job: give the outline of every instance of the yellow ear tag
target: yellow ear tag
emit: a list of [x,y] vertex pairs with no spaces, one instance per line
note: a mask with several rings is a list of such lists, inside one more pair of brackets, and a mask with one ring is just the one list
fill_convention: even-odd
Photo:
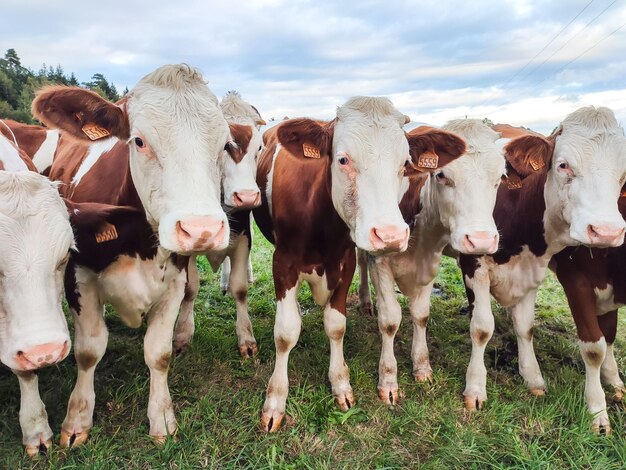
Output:
[[118,234],[115,226],[109,223],[105,223],[102,227],[100,231],[95,235],[96,243],[101,243],[110,241],[114,240],[118,238]]
[[418,159],[417,166],[418,168],[435,169],[438,167],[438,159],[439,159],[438,155],[432,152],[427,152],[420,155]]
[[110,132],[106,129],[101,127],[96,124],[92,123],[88,123],[82,127],[82,131],[93,141],[101,139],[110,136]]
[[302,146],[303,153],[305,157],[309,158],[320,159],[320,152],[318,148],[309,144],[304,143]]

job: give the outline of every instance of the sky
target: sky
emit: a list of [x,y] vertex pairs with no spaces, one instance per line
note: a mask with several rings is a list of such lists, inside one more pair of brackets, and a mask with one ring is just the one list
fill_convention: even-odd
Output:
[[102,73],[122,91],[162,64],[184,62],[199,68],[218,97],[233,89],[258,108],[265,120],[304,116],[332,119],[338,106],[354,95],[386,96],[414,121],[442,125],[449,119],[468,117],[522,125],[548,134],[567,114],[584,105],[609,106],[622,124],[626,124],[626,0],[507,0],[497,1],[394,0],[378,1],[272,0],[220,1],[200,0],[158,1],[112,0],[102,3],[69,0],[2,0],[0,52],[14,47],[24,65],[36,70],[43,65],[62,65],[67,73],[74,72],[80,81],[88,81],[93,73]]

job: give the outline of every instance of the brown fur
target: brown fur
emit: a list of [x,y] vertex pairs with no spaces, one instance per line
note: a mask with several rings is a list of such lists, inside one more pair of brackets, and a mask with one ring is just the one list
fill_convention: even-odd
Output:
[[[21,123],[8,119],[2,120],[11,130],[15,136],[19,148],[21,149],[32,159],[47,137],[47,130],[45,127]],[[0,129],[4,127],[0,123]],[[13,140],[11,136],[9,140]]]
[[253,132],[252,126],[230,123],[229,126],[231,135],[237,146],[227,144],[226,150],[232,159],[237,163],[241,161],[248,151],[248,149]]

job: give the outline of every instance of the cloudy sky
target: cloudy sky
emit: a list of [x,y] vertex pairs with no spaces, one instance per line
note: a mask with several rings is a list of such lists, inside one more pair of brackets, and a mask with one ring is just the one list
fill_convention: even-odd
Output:
[[585,104],[610,106],[626,125],[626,0],[506,0],[502,1],[390,0],[383,1],[267,0],[181,0],[169,2],[118,0],[103,2],[31,0],[2,0],[0,49],[15,48],[26,66],[37,69],[43,64],[60,64],[86,82],[94,72],[101,72],[120,89],[133,86],[142,76],[165,63],[186,62],[200,68],[218,97],[235,88],[268,119],[300,116],[331,117],[336,107],[353,95],[385,95],[414,120],[439,125],[451,118],[484,117],[548,132],[568,113]]

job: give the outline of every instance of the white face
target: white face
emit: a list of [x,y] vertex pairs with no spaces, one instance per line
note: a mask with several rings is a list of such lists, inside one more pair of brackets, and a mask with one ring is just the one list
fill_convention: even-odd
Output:
[[224,154],[224,169],[222,182],[224,195],[224,204],[230,208],[236,209],[251,209],[260,205],[260,191],[256,182],[257,166],[258,158],[263,148],[262,135],[255,125],[249,125],[252,136],[248,144],[242,159],[238,163],[228,154]]
[[546,184],[546,192],[545,196],[548,220],[560,219],[558,239],[568,245],[581,244],[593,246],[620,246],[623,242],[626,225],[618,209],[617,203],[621,189],[626,179],[626,142],[623,129],[619,127],[612,112],[606,108],[583,107],[569,116],[562,122],[562,133],[557,137],[551,165]]
[[0,361],[14,370],[33,370],[59,361],[66,357],[71,345],[66,320],[61,307],[64,272],[73,242],[73,234],[66,207],[53,184],[44,177],[32,172],[11,173],[0,170]]
[[130,143],[130,164],[133,181],[151,223],[158,228],[160,244],[167,249],[180,253],[189,253],[225,249],[228,244],[228,221],[220,203],[220,185],[223,161],[223,151],[229,136],[229,129],[218,107],[217,100],[200,77],[191,75],[186,77],[165,67],[144,78],[130,93],[127,108],[131,136]]
[[405,116],[395,109],[389,100],[382,98],[369,98],[357,97],[350,100],[337,110],[337,120],[334,128],[331,169],[332,181],[332,198],[335,209],[350,229],[351,237],[359,248],[372,252],[403,251],[407,248],[409,230],[401,215],[398,205],[401,197],[400,189],[406,161],[410,159],[408,142],[402,127],[405,122]]
[[457,120],[447,124],[442,129],[455,133],[466,141],[467,145],[466,153],[431,175],[429,183],[432,187],[442,224],[450,232],[450,244],[454,250],[467,254],[492,254],[498,249],[499,236],[493,216],[497,192],[502,176],[505,172],[505,161],[502,150],[496,143],[499,134],[478,120]]

